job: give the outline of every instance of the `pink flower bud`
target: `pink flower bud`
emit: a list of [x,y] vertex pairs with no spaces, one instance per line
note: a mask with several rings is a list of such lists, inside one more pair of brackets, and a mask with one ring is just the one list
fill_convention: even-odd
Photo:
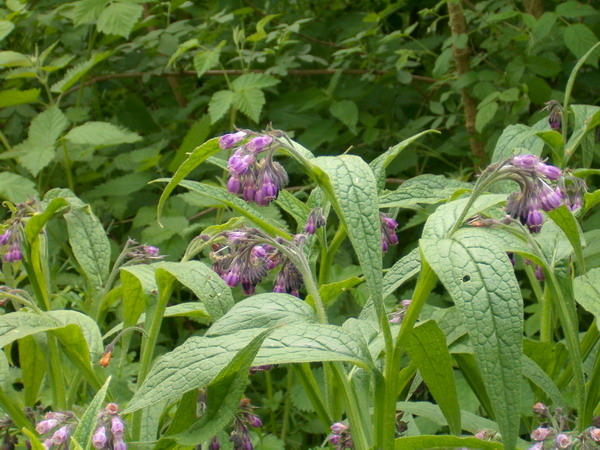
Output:
[[115,438],[122,438],[124,433],[124,424],[121,419],[117,416],[113,416],[111,420],[111,432]]
[[543,441],[548,437],[552,430],[551,428],[541,426],[537,428],[531,433],[531,438],[536,441]]
[[40,422],[36,425],[36,430],[40,435],[43,434],[47,433],[53,429],[58,426],[58,421],[55,419],[47,419],[49,420],[44,420]]
[[51,438],[52,442],[56,445],[60,445],[66,442],[68,438],[70,433],[70,429],[69,426],[64,426],[56,431],[52,436]]
[[100,426],[96,431],[93,436],[92,441],[93,446],[97,449],[101,449],[104,448],[107,442],[106,430],[104,426]]

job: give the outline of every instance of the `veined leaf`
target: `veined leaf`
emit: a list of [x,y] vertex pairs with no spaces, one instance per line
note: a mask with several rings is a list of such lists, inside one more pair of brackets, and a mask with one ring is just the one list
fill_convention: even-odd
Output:
[[599,330],[600,328],[600,268],[594,268],[587,272],[587,274],[576,277],[573,282],[574,296],[575,299],[580,305],[597,318]]
[[[563,34],[564,42],[566,46],[576,58],[580,59],[599,41],[592,30],[582,23],[577,23],[575,24],[571,24],[566,27]],[[600,51],[596,50],[587,60],[586,63],[596,67]]]
[[226,114],[229,110],[232,105],[234,97],[234,92],[227,90],[222,90],[214,93],[211,98],[209,102],[208,111],[211,119],[211,123],[214,124]]
[[239,92],[244,90],[253,89],[262,89],[273,86],[279,83],[280,81],[270,75],[257,73],[246,73],[236,78],[232,83],[232,88],[235,92]]
[[203,50],[198,51],[194,57],[193,63],[199,78],[208,70],[212,69],[218,65],[221,51],[222,47],[227,43],[223,39],[216,47],[210,50],[202,51]]
[[356,126],[358,122],[358,117],[359,113],[358,108],[355,102],[348,100],[343,100],[341,101],[334,101],[329,108],[329,112],[336,118],[350,129],[355,135],[357,133]]
[[40,93],[40,89],[19,90],[17,89],[10,89],[8,90],[0,91],[0,108],[18,105],[22,104],[33,103],[37,101]]
[[498,247],[494,243],[461,236],[460,240],[455,238],[433,239],[421,239],[421,248],[425,257],[452,297],[466,324],[480,369],[503,437],[503,443],[508,448],[514,448],[519,429],[519,410],[521,391],[522,359],[522,337],[523,317],[521,292],[512,267],[504,250]]
[[120,277],[123,290],[122,292],[123,300],[122,306],[123,310],[123,328],[133,326],[137,324],[142,314],[153,297],[157,296],[158,288],[155,278],[156,264],[148,265],[142,264],[126,267],[122,267],[120,271]]
[[412,250],[409,254],[403,257],[399,260],[388,270],[383,279],[383,296],[384,298],[393,293],[399,286],[419,272],[421,266],[420,253],[418,248]]
[[510,125],[506,127],[497,141],[492,158],[492,163],[501,162],[512,156],[525,153],[540,156],[544,146],[544,141],[535,134],[539,131],[551,130],[546,118],[543,118],[531,127],[520,124]]
[[108,377],[101,389],[97,392],[84,413],[81,417],[77,426],[73,434],[73,438],[82,445],[83,448],[90,448],[92,441],[93,435],[98,425],[98,414],[101,409],[106,396],[111,377]]
[[0,197],[15,203],[23,202],[33,198],[37,197],[37,191],[33,182],[23,176],[5,171],[5,172],[0,173]]
[[89,70],[112,54],[110,51],[94,54],[89,60],[79,63],[67,71],[63,79],[52,85],[51,91],[57,93],[62,93],[66,91],[84,76]]
[[138,134],[106,122],[86,122],[86,123],[72,129],[66,134],[65,139],[75,144],[98,146],[105,146],[139,142],[142,138]]
[[585,272],[585,265],[583,255],[583,245],[582,238],[583,234],[576,219],[574,217],[571,211],[563,204],[560,207],[548,212],[548,215],[565,234],[574,249],[580,271]]
[[97,19],[108,3],[108,0],[80,0],[75,3],[73,10],[73,21],[76,26],[84,24],[90,23]]
[[434,204],[448,199],[460,190],[466,191],[473,188],[471,184],[452,179],[439,175],[420,175],[408,180],[401,185],[395,191],[387,191],[380,197],[380,208],[387,208],[398,207],[403,208],[409,208],[419,204]]
[[255,122],[259,121],[261,111],[266,101],[262,90],[255,88],[249,88],[234,92],[233,101],[233,105],[240,111]]
[[115,2],[109,5],[101,12],[97,22],[97,30],[103,33],[122,36],[127,38],[143,12],[143,6],[135,3]]

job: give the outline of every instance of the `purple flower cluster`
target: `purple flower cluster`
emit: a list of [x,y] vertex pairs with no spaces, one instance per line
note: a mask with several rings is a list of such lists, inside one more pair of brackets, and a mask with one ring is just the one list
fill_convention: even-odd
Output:
[[396,234],[396,230],[398,226],[397,221],[384,213],[380,213],[382,251],[387,252],[390,245],[394,245],[398,243],[398,238]]
[[124,441],[125,425],[118,413],[118,405],[114,403],[108,403],[105,408],[98,415],[97,427],[92,439],[92,444],[94,448],[108,450],[108,449],[119,450],[126,450],[127,446]]
[[46,449],[51,449],[54,445],[59,446],[63,444],[66,444],[71,433],[71,429],[73,425],[71,422],[74,417],[73,413],[69,412],[47,412],[44,419],[36,424],[36,432],[41,435],[47,434],[58,428],[53,434],[45,439],[43,444]]
[[353,448],[353,443],[350,432],[349,426],[341,422],[335,422],[330,428],[332,433],[329,438],[330,443],[334,446],[335,449]]
[[392,323],[397,324],[402,323],[404,317],[412,301],[411,299],[406,299],[401,301],[400,306],[391,314],[391,318],[389,319],[389,323]]
[[[572,209],[581,206],[581,195],[585,188],[584,181],[574,177],[564,177],[561,170],[554,166],[546,164],[535,155],[527,154],[511,157],[502,168],[503,172],[508,173],[508,178],[518,183],[521,188],[520,192],[515,192],[510,195],[507,201],[506,211],[508,216],[519,219],[521,223],[527,226],[532,233],[540,232],[544,219],[542,211],[550,211],[560,206],[564,203]],[[555,187],[551,186],[550,182],[557,182]]]
[[553,130],[560,130],[562,126],[562,113],[563,109],[559,102],[555,100],[551,100],[547,102],[546,101],[544,109],[545,110],[550,112],[548,119],[550,126]]
[[307,220],[304,230],[304,232],[310,235],[315,234],[317,229],[324,226],[326,224],[326,220],[323,214],[322,208],[314,208],[310,213]]
[[[302,275],[288,258],[279,251],[275,246],[265,243],[265,239],[257,229],[249,228],[243,228],[235,231],[228,231],[221,233],[226,242],[213,244],[210,256],[213,261],[212,269],[231,287],[235,287],[241,284],[244,294],[251,295],[255,292],[256,285],[266,277],[269,271],[280,266],[280,270],[275,280],[274,292],[285,292],[298,296],[298,291],[303,283]],[[291,243],[281,238],[276,238],[276,243],[283,246],[298,245],[298,242]]]
[[[228,192],[241,196],[246,202],[255,203],[260,206],[267,206],[278,197],[279,192],[288,182],[287,173],[281,165],[273,160],[273,151],[277,148],[273,145],[273,137],[266,135],[254,136],[244,144],[238,147],[228,161],[228,169],[230,173],[230,178],[227,183]],[[229,149],[249,135],[247,131],[239,131],[232,134],[225,135],[220,138],[219,142],[221,149]],[[266,157],[259,161],[257,158],[258,154],[267,150]]]
[[0,245],[4,247],[4,261],[10,263],[20,261],[22,258],[20,234],[19,230],[20,226],[20,222],[14,222],[16,223],[4,231],[0,236]]
[[251,400],[245,396],[240,402],[239,410],[237,412],[234,417],[234,430],[230,435],[230,440],[233,444],[234,449],[239,450],[251,450],[254,448],[249,434],[248,426],[254,428],[258,428],[262,427],[262,422],[260,418],[252,412],[256,408],[251,405]]

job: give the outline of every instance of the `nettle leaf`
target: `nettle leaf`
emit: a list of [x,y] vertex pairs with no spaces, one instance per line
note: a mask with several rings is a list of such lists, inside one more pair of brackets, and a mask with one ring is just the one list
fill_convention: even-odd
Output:
[[461,433],[461,423],[460,408],[453,371],[453,361],[446,344],[446,337],[434,320],[428,320],[414,328],[408,340],[406,349],[412,361],[417,367],[430,392],[447,419],[451,433],[456,435]]
[[[579,23],[567,25],[564,31],[563,37],[565,45],[571,52],[578,59],[583,57],[598,41],[594,33],[586,25]],[[584,62],[596,67],[598,59],[600,55],[600,50],[596,49],[590,57]]]
[[116,2],[111,4],[103,10],[98,18],[97,25],[97,30],[101,33],[118,35],[127,38],[143,12],[142,5],[134,3]]
[[237,331],[256,328],[264,329],[286,324],[309,323],[317,323],[317,319],[313,308],[302,300],[288,294],[276,293],[266,293],[253,296],[238,303],[210,327],[204,335],[209,336],[214,336],[232,334]]
[[216,47],[210,50],[202,51],[198,51],[194,57],[193,61],[194,67],[197,72],[198,79],[207,71],[214,68],[218,65],[222,47],[226,44],[226,40],[222,40]]
[[[237,352],[246,347],[254,337],[260,334],[260,329],[238,331],[236,334],[211,337],[192,337],[173,351],[161,356],[156,362],[143,383],[138,389],[125,411],[129,413],[167,399],[178,397],[192,389],[207,385],[212,382],[221,370],[229,364]],[[298,324],[280,326],[265,340],[252,365],[261,365],[309,362],[340,361],[352,363],[368,369],[373,364],[363,339],[339,326],[315,324]]]
[[249,89],[262,89],[274,86],[280,82],[279,80],[269,75],[261,73],[248,73],[238,76],[232,83],[232,89],[237,92]]
[[65,92],[84,76],[91,69],[97,64],[105,59],[113,53],[109,51],[94,54],[89,60],[82,62],[69,69],[61,80],[51,86],[51,91],[57,93],[61,93]]
[[598,319],[598,326],[600,330],[600,268],[595,268],[588,271],[586,275],[581,275],[575,278],[573,283],[574,295],[575,300],[584,308]]
[[341,101],[334,101],[329,108],[329,112],[336,118],[349,128],[352,133],[357,134],[356,126],[358,122],[358,108],[355,102],[348,100],[343,100]]
[[22,176],[5,171],[5,172],[0,173],[0,197],[15,203],[24,202],[32,198],[37,197],[37,191],[34,183],[30,180]]
[[409,279],[419,273],[421,265],[420,252],[418,248],[415,248],[407,255],[398,260],[386,273],[383,279],[383,294],[384,298],[391,294],[401,285]]
[[265,330],[253,339],[246,347],[239,351],[231,361],[208,386],[206,394],[207,400],[207,408],[201,418],[194,423],[184,432],[172,437],[182,445],[193,445],[208,440],[231,422],[231,417],[239,407],[240,399],[245,390],[251,365],[265,338],[274,330]]
[[64,215],[69,235],[69,242],[73,251],[74,256],[91,283],[96,288],[100,288],[108,276],[110,261],[110,245],[103,226],[88,208],[72,210]]
[[98,426],[98,415],[103,405],[111,379],[110,375],[100,390],[96,394],[92,400],[84,413],[81,417],[72,437],[81,444],[83,448],[90,448],[93,436]]
[[72,129],[66,134],[65,139],[75,144],[84,145],[91,145],[97,147],[139,142],[143,139],[138,134],[106,122],[88,122]]
[[18,159],[19,164],[26,169],[35,177],[55,159],[56,151],[53,146],[45,146],[37,147],[28,141],[23,142],[14,148],[20,152]]
[[423,254],[452,297],[463,318],[468,330],[478,363],[506,448],[514,448],[519,430],[519,409],[521,393],[523,308],[520,288],[514,274],[514,270],[504,250],[492,242],[475,238],[461,237],[462,238],[422,239],[420,243]]
[[97,19],[108,3],[108,0],[80,0],[75,3],[72,15],[73,22],[76,26],[84,24],[90,23]]
[[211,119],[211,123],[214,124],[226,114],[229,110],[233,103],[234,96],[234,92],[229,90],[222,90],[214,93],[209,101],[208,110]]
[[380,199],[380,208],[391,208],[395,207],[404,208],[410,208],[420,204],[433,204],[447,200],[460,191],[466,191],[472,189],[472,185],[468,183],[448,178],[441,175],[433,175],[428,174],[417,176],[404,182],[394,191],[384,193]]
[[395,145],[379,156],[369,164],[377,180],[379,189],[383,189],[385,185],[385,169],[399,154],[413,142],[423,136],[429,133],[434,133],[439,134],[440,132],[436,130],[430,129],[417,134]]
[[0,108],[17,105],[37,102],[41,90],[39,89],[20,90],[16,89],[10,89],[1,91],[0,92]]
[[[287,239],[291,239],[290,235],[281,229],[280,225],[274,225],[265,217],[237,196],[226,191],[226,189],[188,180],[181,181],[179,185],[186,188],[191,191],[196,192],[219,201],[229,207],[236,211],[257,225],[269,234],[281,236]],[[169,181],[166,179],[160,179],[156,181]]]
[[254,88],[250,88],[234,92],[233,103],[234,106],[248,117],[255,122],[259,121],[261,111],[266,101],[264,94],[260,89]]
[[234,301],[230,289],[221,278],[209,267],[199,261],[187,261],[177,263],[165,262],[157,263],[157,267],[169,273],[182,284],[192,291],[202,302],[213,320],[219,319],[229,311],[234,305]]
[[328,196],[350,239],[362,268],[376,307],[382,307],[382,263],[381,236],[376,179],[370,168],[361,158],[351,155],[345,155],[338,157],[321,157],[310,160],[311,164],[319,185]]

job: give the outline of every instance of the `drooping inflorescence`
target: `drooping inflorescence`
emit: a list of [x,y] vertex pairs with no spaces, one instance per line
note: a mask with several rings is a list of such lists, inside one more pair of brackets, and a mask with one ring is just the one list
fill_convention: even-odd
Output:
[[92,445],[97,449],[126,450],[127,446],[124,441],[125,425],[118,412],[118,405],[114,403],[108,403],[104,410],[100,411],[95,432],[92,439]]

